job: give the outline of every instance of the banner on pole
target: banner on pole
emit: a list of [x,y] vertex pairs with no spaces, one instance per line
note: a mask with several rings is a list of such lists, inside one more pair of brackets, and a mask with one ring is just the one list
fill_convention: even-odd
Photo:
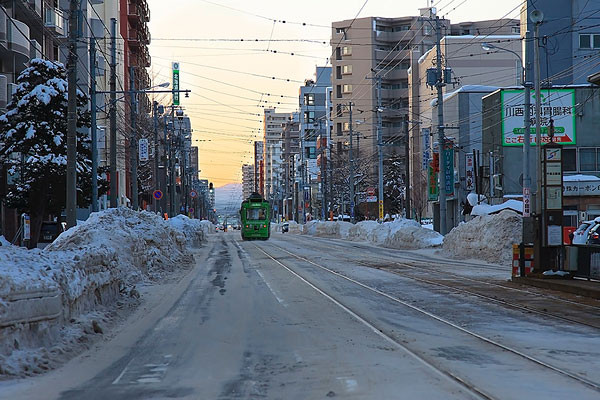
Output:
[[465,163],[466,185],[466,189],[467,191],[471,191],[475,189],[474,166],[474,158],[473,154],[470,153],[465,155]]

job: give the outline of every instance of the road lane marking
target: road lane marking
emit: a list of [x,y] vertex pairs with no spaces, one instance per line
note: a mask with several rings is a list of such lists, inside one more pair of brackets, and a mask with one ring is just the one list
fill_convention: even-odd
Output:
[[130,364],[132,363],[133,359],[131,359],[122,371],[118,376],[112,383],[114,385],[119,383],[119,382],[126,372]]
[[270,291],[280,304],[287,308],[288,306],[286,302],[278,296],[276,292],[265,278],[261,272],[257,269],[256,271],[258,275],[259,275]]

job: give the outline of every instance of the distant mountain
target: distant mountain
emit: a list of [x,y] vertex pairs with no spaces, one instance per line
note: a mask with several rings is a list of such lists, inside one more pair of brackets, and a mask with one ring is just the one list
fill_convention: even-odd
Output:
[[215,207],[217,211],[217,214],[225,214],[232,215],[238,212],[242,199],[242,184],[238,183],[232,183],[219,187],[215,188]]

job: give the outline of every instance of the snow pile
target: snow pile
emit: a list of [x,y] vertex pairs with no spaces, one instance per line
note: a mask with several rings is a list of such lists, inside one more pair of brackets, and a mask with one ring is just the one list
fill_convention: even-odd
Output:
[[379,237],[384,237],[383,246],[396,249],[417,249],[433,247],[441,245],[443,241],[443,236],[436,232],[422,227],[417,221],[405,219],[399,219],[382,225],[386,225],[390,231]]
[[[211,229],[209,224],[191,220],[186,217],[174,218],[169,223],[152,213],[120,208],[94,213],[85,221],[64,233],[43,250],[29,250],[16,246],[0,246],[0,324],[1,328],[0,343],[0,374],[21,375],[48,368],[48,361],[54,359],[51,346],[69,348],[82,344],[81,335],[102,334],[97,321],[106,322],[98,310],[105,306],[112,306],[115,302],[132,301],[140,295],[134,287],[137,282],[170,277],[173,271],[190,265],[193,258],[186,246],[187,242],[196,242],[205,238],[204,229]],[[46,318],[48,322],[32,324],[27,322]],[[94,316],[94,321],[85,319],[90,315]]]
[[344,221],[310,221],[303,226],[302,233],[313,236],[339,238],[356,241],[365,241],[391,248],[400,249],[415,249],[432,247],[441,245],[443,237],[436,232],[422,227],[419,223],[413,220],[401,219],[381,224],[374,221],[362,221],[356,224],[352,224]]
[[2,245],[0,248],[0,318],[2,317],[3,311],[3,297],[8,296],[10,293],[24,291],[37,291],[58,288],[58,283],[55,279],[55,272],[60,271],[59,264],[60,259],[55,257],[50,257],[37,249],[29,251],[24,248],[16,246],[6,246]]
[[298,234],[302,233],[302,225],[300,225],[295,221],[288,221],[288,232],[294,234]]
[[[167,221],[170,226],[176,230],[183,232],[189,245],[196,246],[200,246],[206,239],[207,234],[208,236],[209,225],[202,222],[207,222],[211,225],[213,224],[208,221],[201,221],[197,219],[192,219],[182,214],[181,214],[171,218]],[[212,231],[214,232],[214,227]]]
[[12,245],[8,240],[7,241],[3,235],[0,235],[0,246],[10,246]]
[[349,240],[358,241],[371,241],[379,244],[383,244],[384,238],[385,235],[381,235],[385,231],[389,231],[387,224],[381,224],[375,221],[361,221],[351,227],[349,231],[348,238]]
[[76,250],[82,253],[96,253],[101,252],[105,249],[116,252],[118,258],[116,267],[119,271],[120,277],[126,282],[136,282],[146,277],[155,280],[159,279],[179,265],[191,262],[191,257],[185,246],[187,240],[183,232],[175,229],[160,217],[152,213],[144,211],[137,212],[127,208],[117,208],[91,214],[87,221],[63,233],[43,251],[52,252],[66,250]]
[[512,244],[520,242],[522,234],[522,217],[516,212],[509,210],[504,210],[497,214],[479,216],[468,222],[462,223],[450,231],[446,236],[443,243],[443,251],[450,256],[458,258],[478,258],[492,263],[503,264],[510,263],[512,258]]

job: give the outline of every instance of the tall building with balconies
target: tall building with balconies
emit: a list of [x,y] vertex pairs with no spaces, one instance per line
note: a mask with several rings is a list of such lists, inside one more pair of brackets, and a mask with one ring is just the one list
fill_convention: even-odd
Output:
[[250,194],[254,192],[254,166],[250,164],[242,164],[242,198],[247,199],[250,195]]
[[[408,75],[411,50],[423,54],[435,44],[435,36],[430,25],[419,16],[410,16],[397,18],[369,17],[333,22],[331,38],[332,54],[332,114],[333,130],[332,137],[333,151],[339,156],[348,151],[350,142],[350,124],[352,124],[354,158],[356,166],[365,165],[361,184],[376,187],[378,170],[377,163],[378,140],[377,135],[378,116],[381,116],[382,140],[386,145],[385,151],[404,152],[404,145],[399,143],[404,134],[402,126],[407,115],[409,106]],[[380,99],[378,99],[377,79],[380,79]],[[350,118],[350,104],[352,108],[352,122]],[[360,150],[356,147],[360,142]]]

